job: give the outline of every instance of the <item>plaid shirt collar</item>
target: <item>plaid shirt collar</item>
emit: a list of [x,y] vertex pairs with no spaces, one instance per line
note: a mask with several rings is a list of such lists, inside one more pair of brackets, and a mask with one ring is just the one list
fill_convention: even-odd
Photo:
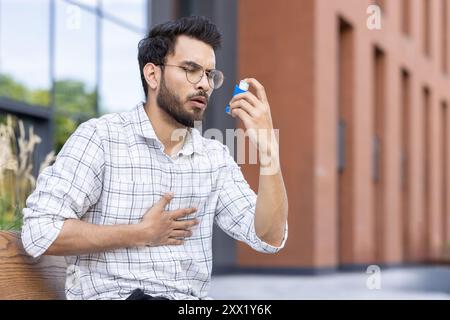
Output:
[[[135,108],[132,113],[132,122],[136,129],[137,134],[145,138],[150,139],[156,142],[159,146],[163,147],[163,145],[157,136],[145,110],[144,106],[144,102],[140,102]],[[195,152],[199,154],[205,155],[206,153],[200,132],[195,128],[189,128],[183,148],[178,152],[184,155],[190,155]]]

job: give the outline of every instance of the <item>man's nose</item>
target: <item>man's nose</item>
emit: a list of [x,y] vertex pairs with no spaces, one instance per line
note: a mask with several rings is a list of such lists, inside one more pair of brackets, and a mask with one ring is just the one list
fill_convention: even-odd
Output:
[[199,90],[201,89],[202,90],[207,92],[211,90],[212,89],[209,83],[209,80],[207,75],[206,72],[204,72],[202,77],[198,83],[196,85],[196,89]]

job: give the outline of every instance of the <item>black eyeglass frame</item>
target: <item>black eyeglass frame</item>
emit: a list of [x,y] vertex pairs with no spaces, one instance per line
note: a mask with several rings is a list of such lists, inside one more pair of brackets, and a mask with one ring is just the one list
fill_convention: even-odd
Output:
[[[223,72],[217,69],[206,70],[202,66],[195,63],[189,63],[191,67],[183,65],[163,64],[155,64],[155,65],[163,67],[167,66],[176,67],[177,67],[185,71],[187,81],[192,84],[196,84],[200,82],[205,74],[205,72],[210,86],[210,87],[215,90],[220,88],[223,84],[224,78]],[[197,81],[193,81],[189,78],[188,73],[191,72],[196,71],[198,70],[202,70],[202,71],[201,75]],[[221,76],[221,80],[219,84],[220,85],[215,86],[214,81],[214,74],[218,74]],[[190,67],[195,68],[194,70],[190,69]]]

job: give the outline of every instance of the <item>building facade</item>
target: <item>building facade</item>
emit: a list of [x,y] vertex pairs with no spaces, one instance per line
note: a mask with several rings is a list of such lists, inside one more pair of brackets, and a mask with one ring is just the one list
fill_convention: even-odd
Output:
[[[450,246],[449,162],[450,44],[450,4],[448,0],[428,0],[378,1],[381,11],[381,29],[372,29],[373,1],[357,0],[321,0],[285,1],[274,10],[272,1],[238,1],[238,77],[253,75],[265,84],[272,106],[273,121],[280,132],[281,163],[289,196],[289,240],[285,249],[277,256],[269,257],[253,253],[243,246],[238,246],[238,265],[247,267],[292,268],[299,270],[324,270],[372,264],[389,265],[437,261]],[[255,187],[257,179],[257,169],[247,166],[246,172]]]
[[[271,106],[274,125],[279,131],[282,170],[289,197],[289,239],[284,250],[276,255],[260,255],[217,229],[213,240],[215,272],[243,271],[316,272],[376,264],[389,265],[438,261],[450,246],[450,114],[450,0],[334,0],[285,0],[276,4],[270,0],[156,0],[140,1],[48,0],[32,1],[0,0],[0,98],[0,114],[12,113],[34,125],[43,139],[41,158],[53,147],[58,126],[66,125],[65,133],[89,117],[128,109],[143,97],[136,57],[138,41],[151,26],[176,17],[190,15],[206,15],[216,22],[224,36],[223,49],[217,53],[217,66],[224,71],[226,79],[223,87],[214,94],[203,130],[218,128],[224,131],[242,125],[222,112],[240,78],[255,77],[265,86]],[[30,29],[39,30],[40,42],[26,44],[40,52],[28,60],[23,53],[26,49],[10,37],[26,37]],[[252,187],[257,191],[259,170],[257,165],[243,164],[242,169]],[[10,18],[24,13],[30,5],[37,7],[29,12],[40,12],[39,19],[29,18],[30,24],[22,26]],[[23,86],[21,95],[2,86],[7,80]],[[30,70],[36,75],[31,80],[27,75]]]

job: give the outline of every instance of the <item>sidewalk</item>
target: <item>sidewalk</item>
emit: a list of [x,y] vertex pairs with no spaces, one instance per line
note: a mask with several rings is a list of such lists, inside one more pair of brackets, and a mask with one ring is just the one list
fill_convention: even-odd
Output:
[[380,289],[369,289],[366,283],[371,275],[364,272],[344,272],[329,275],[311,276],[238,275],[222,276],[213,276],[209,296],[215,299],[233,300],[250,299],[263,300],[267,299],[274,300],[281,299],[285,300],[310,299],[357,299],[361,300],[370,299],[450,299],[450,267],[436,266],[429,267],[416,267],[381,270]]

